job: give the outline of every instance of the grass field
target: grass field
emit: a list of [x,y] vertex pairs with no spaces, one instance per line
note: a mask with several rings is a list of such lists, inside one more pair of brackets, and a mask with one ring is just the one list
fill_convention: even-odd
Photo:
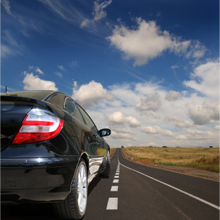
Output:
[[219,172],[219,148],[196,148],[174,147],[162,148],[158,147],[128,147],[123,149],[126,154],[139,160],[151,163],[166,165],[173,166],[181,166],[190,167],[208,170],[210,171]]
[[116,148],[110,148],[110,156],[112,157],[116,150]]

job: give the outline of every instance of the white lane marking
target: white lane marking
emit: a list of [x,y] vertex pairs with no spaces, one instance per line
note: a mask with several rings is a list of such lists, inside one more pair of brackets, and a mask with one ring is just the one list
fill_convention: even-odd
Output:
[[118,179],[114,179],[113,182],[114,183],[119,183],[119,180]]
[[112,186],[110,191],[113,192],[117,192],[118,190],[118,186]]
[[163,182],[152,177],[142,173],[138,171],[128,167],[122,164],[118,161],[120,164],[121,165],[124,167],[133,171],[149,178],[160,183],[169,187],[184,194],[189,196],[195,199],[208,205],[216,209],[220,210],[220,207],[207,201],[200,198],[184,191],[177,188],[164,182]]
[[118,208],[118,198],[109,198],[107,205],[107,206],[106,210],[117,210]]
[[118,176],[113,177],[116,179],[120,177]]

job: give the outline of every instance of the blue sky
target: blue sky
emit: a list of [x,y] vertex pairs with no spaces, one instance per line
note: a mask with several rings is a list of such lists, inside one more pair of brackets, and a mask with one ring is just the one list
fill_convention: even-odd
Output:
[[219,146],[219,2],[215,0],[210,1],[166,0],[133,1],[115,0],[101,1],[79,0],[1,0],[1,93],[6,84],[11,91],[47,89],[58,90],[71,96],[87,109],[99,128],[108,127],[112,129],[112,135],[106,139],[112,147],[129,146],[202,146]]

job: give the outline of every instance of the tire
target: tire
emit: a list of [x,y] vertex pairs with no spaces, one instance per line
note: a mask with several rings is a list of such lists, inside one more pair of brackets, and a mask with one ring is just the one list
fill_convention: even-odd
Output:
[[110,176],[111,165],[110,154],[108,150],[107,155],[107,160],[106,167],[103,173],[100,174],[100,177],[109,178]]
[[81,160],[77,168],[73,181],[71,185],[71,191],[67,198],[63,201],[59,203],[55,203],[54,206],[55,211],[58,216],[63,219],[67,219],[78,220],[83,218],[85,214],[86,210],[87,202],[88,188],[87,169],[84,160]]

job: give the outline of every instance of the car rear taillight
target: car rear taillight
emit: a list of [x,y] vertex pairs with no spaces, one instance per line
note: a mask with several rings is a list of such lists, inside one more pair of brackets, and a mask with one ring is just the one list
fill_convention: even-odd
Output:
[[12,144],[33,143],[40,142],[51,139],[52,138],[56,136],[61,130],[63,126],[63,120],[57,117],[50,112],[46,110],[35,108],[37,109],[32,109],[25,117],[19,130],[12,143]]

